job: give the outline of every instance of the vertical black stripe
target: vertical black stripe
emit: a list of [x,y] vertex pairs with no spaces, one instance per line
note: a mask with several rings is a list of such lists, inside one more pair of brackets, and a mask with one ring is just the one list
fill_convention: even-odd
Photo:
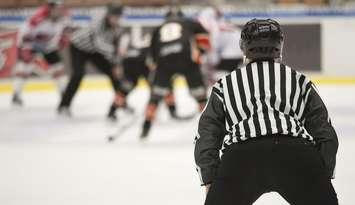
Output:
[[242,105],[242,107],[248,119],[250,117],[251,113],[247,105],[247,101],[246,97],[245,90],[243,83],[244,80],[248,80],[242,78],[241,70],[239,69],[235,71],[237,82],[239,90],[240,97]]
[[221,79],[217,81],[218,84],[221,89],[223,90],[223,86],[222,79]]
[[307,94],[312,85],[312,82],[311,81],[307,83],[303,97],[304,101],[305,99]]
[[305,76],[302,75],[299,79],[299,87],[300,93],[299,91],[299,96],[297,96],[298,100],[297,98],[297,103],[296,112],[295,110],[297,116],[299,113],[302,101],[303,90],[302,87],[305,80]]
[[287,101],[286,94],[287,96],[286,90],[289,82],[287,82],[286,73],[286,69],[285,65],[281,64],[280,67],[281,71],[280,72],[281,93],[281,101],[280,108],[281,112],[284,112],[285,119],[287,128],[287,132],[290,133],[291,131],[292,125],[290,120],[289,113],[285,113],[286,104],[288,103]]
[[[225,96],[224,92],[223,94],[224,86],[222,82],[222,80],[223,78],[219,80],[218,79],[217,83],[222,92],[221,95],[222,93],[223,104],[225,105],[226,115],[226,120],[229,127],[230,129],[233,125],[233,122],[229,112],[227,108],[226,107],[225,97],[224,94]],[[228,95],[228,93],[225,94]]]
[[250,130],[251,128],[249,127],[248,120],[250,118],[251,114],[248,107],[246,103],[247,99],[246,98],[243,82],[243,80],[247,80],[248,79],[243,79],[241,74],[241,70],[239,69],[238,69],[235,71],[237,83],[238,85],[239,93],[241,101],[242,106],[241,104],[243,110],[246,115],[246,118],[243,123],[246,137],[250,137]]
[[233,122],[230,116],[229,112],[226,112],[226,119],[229,127],[231,128],[233,126]]
[[251,100],[253,107],[253,124],[254,122],[256,136],[260,136],[261,134],[261,128],[257,113],[258,108],[257,105],[255,96],[255,92],[254,81],[252,71],[251,64],[248,64],[246,68],[248,80],[250,92],[251,97],[250,101]]
[[290,116],[287,114],[284,115],[286,122],[287,128],[287,132],[290,133],[291,133],[292,129],[292,125]]
[[[309,90],[310,89],[311,89],[312,82],[309,82],[306,86],[306,91],[303,97],[304,101]],[[300,118],[300,120],[302,123],[305,117],[305,113],[303,109],[302,114]],[[305,102],[304,108],[304,110],[307,104],[307,102]]]
[[292,70],[291,71],[291,89],[290,100],[289,102],[291,107],[290,110],[290,116],[295,117],[295,111],[293,109],[293,104],[295,96],[297,83],[296,81],[297,81],[296,75],[296,71]]
[[229,95],[230,101],[232,108],[233,109],[238,121],[241,121],[242,119],[242,118],[238,110],[237,105],[235,99],[234,90],[233,92],[233,87],[232,83],[231,76],[233,73],[232,71],[231,75],[226,76],[227,87]]
[[[270,90],[271,95],[270,100],[270,102],[271,106],[275,106],[276,98],[277,95],[279,95],[279,93],[276,93],[275,84],[275,70],[274,65],[276,64],[272,61],[269,61],[269,72]],[[275,108],[273,112],[274,119],[275,119],[278,132],[278,133],[282,133],[282,128],[281,119],[280,119],[278,111]]]
[[257,66],[259,82],[260,99],[262,106],[262,111],[264,116],[266,129],[267,130],[267,134],[271,134],[272,133],[272,129],[267,106],[265,102],[266,97],[265,93],[264,80],[263,67],[262,62],[257,62]]
[[240,127],[239,126],[235,126],[236,132],[235,130],[236,136],[237,141],[241,141]]
[[280,87],[281,97],[280,110],[281,112],[285,112],[286,102],[286,88],[287,84],[286,79],[286,73],[285,66],[281,64],[280,67]]

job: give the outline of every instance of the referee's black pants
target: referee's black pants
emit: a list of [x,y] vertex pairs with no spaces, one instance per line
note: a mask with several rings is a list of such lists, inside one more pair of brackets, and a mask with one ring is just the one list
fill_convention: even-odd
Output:
[[205,205],[251,205],[263,194],[269,192],[278,192],[290,205],[338,205],[337,196],[324,166],[324,163],[318,151],[311,143],[304,139],[274,135],[250,140],[237,144],[231,145],[222,157],[217,177],[213,182],[207,195]]
[[119,80],[114,76],[113,69],[114,65],[109,61],[100,53],[89,53],[81,50],[77,48],[73,45],[70,46],[71,63],[71,67],[72,71],[69,82],[63,94],[59,107],[69,107],[73,98],[77,91],[81,82],[81,81],[85,74],[85,67],[87,62],[93,63],[96,68],[109,77],[112,85],[115,91],[119,90],[120,85],[119,84]]

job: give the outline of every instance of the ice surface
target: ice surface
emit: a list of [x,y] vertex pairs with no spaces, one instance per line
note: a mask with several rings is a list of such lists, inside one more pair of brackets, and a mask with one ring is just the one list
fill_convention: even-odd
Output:
[[[143,204],[160,205],[203,204],[204,191],[199,185],[198,177],[195,171],[193,157],[193,142],[197,119],[184,122],[177,122],[170,119],[164,106],[160,110],[157,121],[154,126],[148,141],[143,144],[139,142],[138,137],[142,119],[138,118],[126,132],[111,145],[106,142],[106,136],[116,132],[117,125],[106,121],[105,116],[109,105],[113,97],[111,91],[82,91],[75,98],[73,108],[74,117],[70,119],[57,116],[55,110],[58,100],[56,92],[24,93],[25,106],[21,108],[15,108],[10,105],[10,94],[0,94],[0,204],[5,205],[111,205],[139,205]],[[329,108],[330,113],[339,136],[340,148],[338,158],[337,177],[334,183],[341,205],[353,205],[355,200],[355,86],[319,86],[320,92]],[[195,102],[189,97],[186,89],[177,89],[178,111],[182,114],[187,114],[195,112],[197,108]],[[146,90],[136,90],[130,97],[129,102],[137,109],[137,115],[142,115],[148,94]],[[279,195],[273,193],[264,195],[257,201],[255,205],[282,205],[287,204]],[[125,120],[125,113],[120,113],[122,124]]]

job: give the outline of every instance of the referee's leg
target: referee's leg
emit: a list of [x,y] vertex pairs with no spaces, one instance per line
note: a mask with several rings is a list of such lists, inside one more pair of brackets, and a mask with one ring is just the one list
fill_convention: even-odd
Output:
[[72,45],[71,45],[70,49],[71,59],[71,66],[72,72],[70,78],[70,79],[64,92],[60,103],[59,108],[64,107],[69,107],[72,101],[72,100],[78,89],[82,79],[85,74],[85,64],[87,60],[87,58],[86,54],[82,51],[81,51]]
[[267,162],[270,158],[271,143],[267,142],[260,142],[256,140],[251,142],[247,142],[239,144],[233,145],[228,149],[222,157],[218,172],[217,177],[212,183],[206,198],[205,205],[252,205],[263,193],[268,192],[268,178],[269,174]]
[[337,196],[327,172],[326,172],[323,161],[320,154],[313,145],[305,145],[295,141],[296,142],[282,144],[276,149],[274,158],[276,163],[272,166],[276,168],[274,171],[276,179],[276,191],[286,200],[293,205],[338,205]]

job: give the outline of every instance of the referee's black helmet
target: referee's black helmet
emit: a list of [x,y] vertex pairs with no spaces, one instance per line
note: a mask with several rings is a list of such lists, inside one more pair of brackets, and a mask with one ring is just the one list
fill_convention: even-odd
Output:
[[281,58],[282,54],[282,49],[284,40],[284,36],[283,32],[279,23],[271,19],[252,19],[244,25],[241,34],[240,43],[240,47],[244,54],[246,58],[251,59],[270,59]]

